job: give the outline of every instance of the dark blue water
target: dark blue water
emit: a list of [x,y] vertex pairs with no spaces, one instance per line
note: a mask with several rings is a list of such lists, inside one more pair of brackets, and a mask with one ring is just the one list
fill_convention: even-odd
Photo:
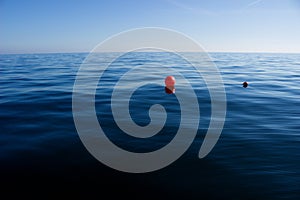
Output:
[[[141,199],[148,197],[162,198],[172,197],[205,199],[209,198],[254,199],[300,199],[300,54],[266,54],[214,53],[210,55],[220,71],[225,85],[227,100],[227,112],[224,129],[217,144],[209,155],[203,159],[198,159],[198,152],[208,127],[211,113],[209,93],[202,79],[194,80],[194,86],[198,99],[201,112],[201,121],[196,139],[186,153],[171,165],[158,171],[144,174],[130,174],[117,171],[102,164],[89,154],[81,142],[74,125],[72,113],[72,93],[75,77],[80,65],[88,54],[54,54],[0,55],[0,175],[2,184],[0,191],[12,194],[20,192],[25,195],[31,195],[41,192],[48,195],[62,193],[70,197],[93,193],[99,196],[105,194],[114,195],[121,194]],[[157,85],[146,85],[135,92],[130,103],[130,113],[138,125],[145,126],[150,120],[148,113],[149,107],[157,102],[164,105],[168,114],[167,123],[162,132],[148,139],[135,139],[120,132],[112,117],[110,105],[111,88],[98,89],[96,96],[96,109],[100,123],[110,139],[121,147],[137,152],[153,151],[162,147],[172,140],[180,122],[180,109],[175,96],[165,94],[164,89]],[[112,76],[108,71],[101,83],[109,85],[115,83],[119,75],[131,67],[150,63],[166,65],[185,71],[188,78],[196,78],[183,62],[167,54],[150,53],[139,53],[117,60],[115,64],[120,70],[114,70]],[[249,85],[246,89],[241,86],[244,81],[248,81]]]

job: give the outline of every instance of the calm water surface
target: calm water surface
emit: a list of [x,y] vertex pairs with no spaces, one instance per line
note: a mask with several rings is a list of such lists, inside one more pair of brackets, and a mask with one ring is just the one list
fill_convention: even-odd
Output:
[[[147,125],[150,121],[148,110],[151,105],[159,103],[165,106],[168,116],[164,129],[157,135],[148,139],[137,139],[122,133],[114,121],[111,113],[110,102],[112,88],[123,73],[136,66],[148,65],[165,67],[170,66],[182,72],[186,78],[190,79],[197,95],[201,112],[200,123],[197,136],[190,148],[180,159],[164,169],[146,174],[130,174],[116,171],[107,167],[99,162],[89,154],[82,144],[75,129],[72,113],[72,92],[76,73],[87,54],[44,54],[0,55],[0,175],[4,185],[0,191],[22,191],[27,194],[43,191],[62,192],[69,195],[74,195],[93,192],[100,196],[105,193],[116,195],[115,191],[138,198],[151,197],[221,198],[244,199],[300,199],[300,54],[258,54],[236,53],[210,53],[212,60],[219,69],[224,82],[227,99],[227,111],[225,125],[221,136],[217,144],[209,155],[203,159],[198,159],[197,155],[210,121],[211,112],[209,92],[202,78],[197,76],[183,60],[173,55],[162,53],[130,53],[112,63],[112,69],[107,71],[102,78],[96,96],[96,107],[98,119],[105,132],[112,141],[123,148],[137,152],[146,152],[158,149],[167,144],[174,136],[180,123],[180,108],[176,97],[165,93],[163,87],[153,84],[146,85],[136,90],[130,103],[130,112],[134,121],[141,126]],[[244,80],[249,82],[248,88],[241,87]],[[143,79],[143,72],[139,76]],[[50,181],[58,183],[53,185]]]

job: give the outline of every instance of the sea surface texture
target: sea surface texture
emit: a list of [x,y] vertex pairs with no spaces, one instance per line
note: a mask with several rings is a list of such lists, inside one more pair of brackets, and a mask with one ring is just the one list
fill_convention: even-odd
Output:
[[[225,87],[227,108],[223,131],[213,150],[204,158],[198,159],[199,150],[212,119],[210,94],[204,79],[190,65],[187,61],[172,53],[144,52],[137,52],[124,55],[113,62],[100,79],[95,97],[95,108],[99,123],[107,136],[114,144],[126,150],[141,153],[153,151],[164,147],[174,138],[180,124],[181,107],[175,95],[166,93],[163,85],[164,75],[155,73],[155,68],[165,69],[167,75],[169,68],[172,76],[172,70],[180,72],[192,85],[199,104],[200,119],[196,137],[186,152],[177,160],[167,167],[150,173],[134,174],[117,171],[101,163],[88,152],[80,139],[74,124],[72,110],[72,94],[76,74],[88,53],[0,55],[0,176],[2,184],[0,191],[13,194],[17,191],[29,195],[42,191],[46,194],[60,193],[72,196],[94,193],[100,197],[104,194],[113,195],[122,194],[141,199],[149,197],[158,198],[175,197],[189,199],[300,199],[300,54],[242,53],[210,53],[211,60],[218,68]],[[129,103],[129,111],[134,122],[140,126],[145,126],[150,123],[149,108],[155,104],[161,104],[168,114],[165,125],[158,134],[148,138],[139,138],[126,135],[117,125],[111,110],[111,98],[114,87],[123,74],[140,65],[145,70],[135,71],[135,81],[143,81],[152,77],[154,82],[140,87],[133,93]],[[176,86],[176,93],[184,92],[185,87],[179,81]],[[198,53],[188,53],[187,57],[197,58]],[[247,89],[241,84],[245,81],[249,82]],[[109,53],[102,53],[103,57],[110,57]]]

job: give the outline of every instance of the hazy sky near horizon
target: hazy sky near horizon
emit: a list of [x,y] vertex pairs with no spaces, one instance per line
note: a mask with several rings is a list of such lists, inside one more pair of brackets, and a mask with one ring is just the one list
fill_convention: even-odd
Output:
[[253,52],[300,52],[300,0],[204,0],[153,0],[149,1],[143,0],[66,0],[28,0],[24,1],[14,0],[0,0],[0,53],[77,52],[89,52],[99,43],[111,36],[120,32],[135,28],[148,27],[159,27],[171,29],[181,32],[192,38],[204,47],[208,51]]

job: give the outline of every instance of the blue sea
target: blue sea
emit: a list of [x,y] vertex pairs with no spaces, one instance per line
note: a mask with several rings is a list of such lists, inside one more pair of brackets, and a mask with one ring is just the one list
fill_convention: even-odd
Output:
[[[102,164],[89,153],[81,142],[74,124],[72,110],[72,95],[75,78],[80,66],[88,54],[84,53],[22,54],[0,55],[0,162],[1,194],[35,196],[39,193],[46,196],[85,197],[92,194],[100,198],[104,195],[118,196],[141,199],[149,198],[162,199],[168,198],[193,199],[300,199],[300,54],[244,53],[209,53],[212,61],[218,67],[225,86],[227,110],[223,131],[215,147],[205,158],[198,159],[198,153],[211,119],[211,99],[204,81],[193,74],[180,59],[167,53],[149,52],[136,52],[125,56],[115,61],[113,70],[101,79],[103,87],[96,91],[96,108],[98,119],[108,137],[119,146],[134,152],[147,152],[157,150],[170,142],[177,130],[180,123],[180,108],[174,95],[166,94],[163,87],[153,84],[142,86],[133,95],[130,104],[130,113],[134,121],[141,126],[147,125],[150,120],[148,112],[150,106],[158,103],[165,106],[168,116],[165,126],[159,134],[145,139],[131,137],[121,132],[113,118],[110,106],[110,101],[112,90],[110,86],[115,84],[124,72],[136,66],[151,65],[172,66],[175,70],[180,70],[187,79],[191,78],[198,99],[201,116],[196,138],[186,152],[176,161],[164,168],[153,172],[137,174],[121,172]],[[242,85],[244,80],[250,84],[246,89]],[[142,80],[144,71],[138,74]],[[196,58],[198,54],[188,53]]]

